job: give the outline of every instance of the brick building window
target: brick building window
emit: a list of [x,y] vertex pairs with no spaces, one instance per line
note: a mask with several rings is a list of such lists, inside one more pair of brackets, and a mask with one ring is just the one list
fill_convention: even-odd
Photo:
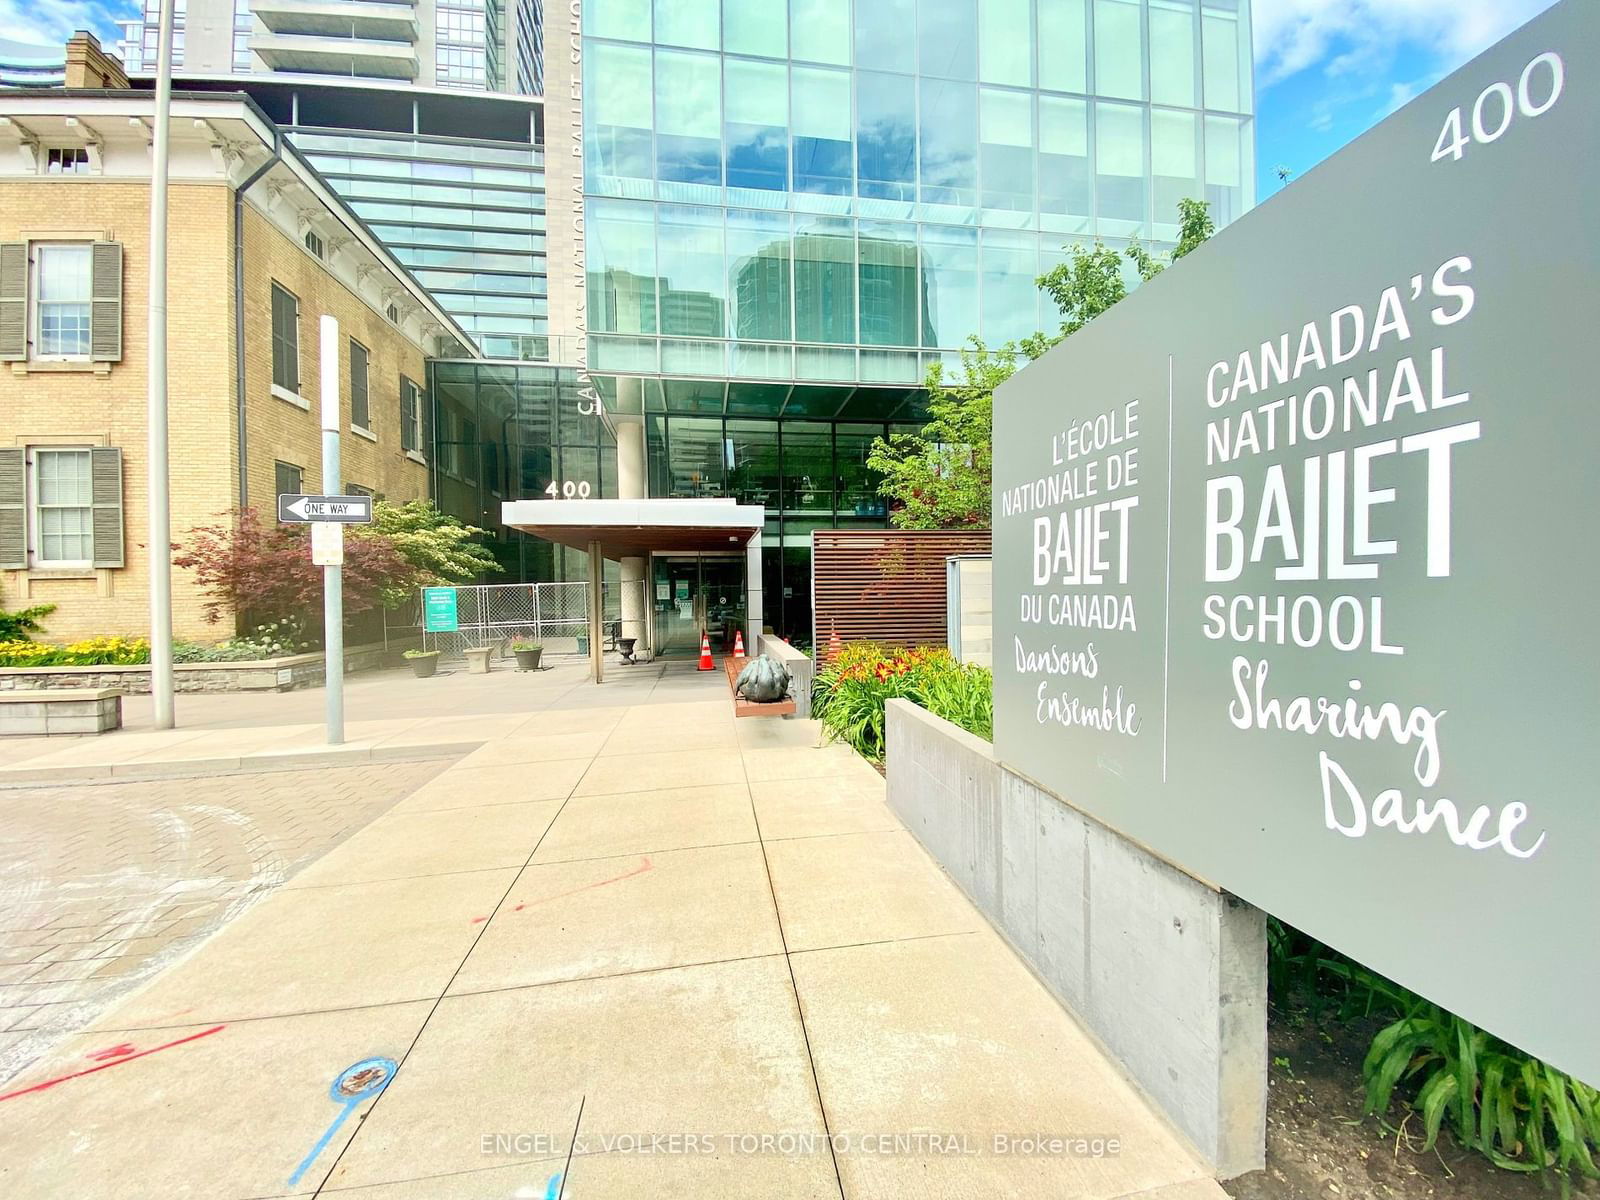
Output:
[[308,230],[304,236],[304,243],[306,247],[318,260],[324,258],[324,244],[322,238],[314,231]]
[[349,360],[352,426],[371,432],[369,381],[370,354],[366,347],[351,338],[349,345]]
[[50,147],[46,152],[45,173],[50,175],[67,174],[89,174],[91,169],[90,161],[87,149],[80,147]]
[[272,384],[275,392],[280,391],[298,399],[300,390],[299,337],[299,305],[296,297],[274,281],[271,286],[272,368]]
[[112,447],[0,447],[0,569],[74,569],[124,566],[121,449]]
[[121,243],[81,241],[0,242],[0,362],[19,362],[31,359],[76,362],[116,362],[121,360],[122,292],[123,255]]
[[87,359],[90,353],[91,297],[91,243],[42,244],[36,247],[34,277],[34,332],[35,357],[47,359]]
[[303,469],[297,465],[276,461],[275,466],[275,489],[277,495],[303,494]]
[[426,397],[416,383],[402,375],[400,381],[401,415],[401,441],[403,450],[423,454],[427,453],[426,439],[431,425],[426,412]]

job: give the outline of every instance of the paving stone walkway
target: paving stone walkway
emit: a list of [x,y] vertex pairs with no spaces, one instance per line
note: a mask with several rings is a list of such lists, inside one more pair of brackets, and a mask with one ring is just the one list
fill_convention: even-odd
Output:
[[819,747],[812,723],[732,718],[722,679],[667,674],[584,691],[516,722],[488,720],[480,747],[431,779],[0,1090],[0,1194],[12,1200],[61,1195],[134,1198],[316,1196],[395,1200],[506,1197],[623,1200],[645,1197],[1037,1197],[1044,1200],[1223,1200],[1202,1165],[1028,972],[886,808],[878,773],[842,746]]
[[145,781],[21,788],[0,793],[0,1085],[66,1034],[77,1032],[115,1001],[443,769],[443,761]]

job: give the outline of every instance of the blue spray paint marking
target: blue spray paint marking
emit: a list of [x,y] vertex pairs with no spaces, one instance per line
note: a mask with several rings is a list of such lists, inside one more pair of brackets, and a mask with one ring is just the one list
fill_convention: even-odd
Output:
[[341,1107],[334,1120],[287,1180],[290,1186],[296,1185],[357,1106],[369,1098],[375,1098],[393,1078],[398,1065],[393,1059],[378,1057],[361,1060],[345,1069],[333,1082],[329,1091],[330,1098]]
[[545,1200],[558,1200],[562,1175],[559,1173],[552,1176],[548,1181],[545,1196]]

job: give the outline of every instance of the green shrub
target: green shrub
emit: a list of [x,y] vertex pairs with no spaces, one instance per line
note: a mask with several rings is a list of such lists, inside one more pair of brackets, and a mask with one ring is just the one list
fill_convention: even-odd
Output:
[[1367,1113],[1384,1114],[1402,1089],[1424,1122],[1425,1148],[1432,1148],[1446,1120],[1460,1142],[1504,1168],[1526,1172],[1550,1171],[1567,1187],[1574,1176],[1600,1177],[1595,1155],[1600,1148],[1600,1093],[1272,917],[1268,922],[1269,983],[1275,997],[1304,999],[1320,1021],[1389,1016],[1393,1019],[1376,1034],[1363,1063]]
[[812,711],[832,739],[842,740],[872,761],[881,761],[885,751],[886,704],[889,699],[904,698],[987,740],[992,740],[993,716],[992,672],[984,668],[959,663],[943,647],[887,648],[871,643],[851,643],[818,676],[814,684]]
[[55,611],[56,606],[52,604],[43,604],[22,609],[15,612],[6,612],[0,608],[0,643],[28,642],[32,640],[31,635],[42,631],[42,619]]

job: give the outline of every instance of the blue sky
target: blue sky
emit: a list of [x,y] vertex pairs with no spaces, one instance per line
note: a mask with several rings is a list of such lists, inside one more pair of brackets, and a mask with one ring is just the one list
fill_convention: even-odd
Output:
[[1275,170],[1282,165],[1298,177],[1416,95],[1543,10],[1555,0],[1254,0],[1258,190],[1260,200],[1282,187]]
[[[1555,0],[1253,0],[1257,94],[1257,158],[1260,199],[1279,189],[1276,168],[1283,166],[1298,176],[1501,37],[1551,5]],[[61,44],[74,28],[91,28],[107,43],[118,37],[117,19],[137,15],[140,0],[0,0],[0,38]]]

